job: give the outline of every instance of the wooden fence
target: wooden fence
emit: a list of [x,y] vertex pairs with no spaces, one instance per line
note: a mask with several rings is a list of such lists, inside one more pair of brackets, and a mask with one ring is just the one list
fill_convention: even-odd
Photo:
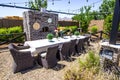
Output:
[[21,20],[8,19],[0,19],[0,28],[7,28],[17,26],[23,26],[23,21]]
[[[0,19],[0,28],[7,28],[17,26],[22,26],[23,28],[23,20],[19,20],[11,19]],[[78,26],[79,28],[79,22],[73,21],[58,21],[58,25],[60,26],[64,26],[62,27],[67,26]]]
[[91,34],[91,41],[95,41],[103,39],[103,34],[109,36],[111,35],[108,33],[103,32],[105,31],[99,31],[95,33],[88,33]]

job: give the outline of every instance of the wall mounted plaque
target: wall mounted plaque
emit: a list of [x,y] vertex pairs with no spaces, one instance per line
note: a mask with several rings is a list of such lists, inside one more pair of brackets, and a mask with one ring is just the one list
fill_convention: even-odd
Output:
[[33,24],[33,29],[35,30],[39,30],[40,28],[40,24],[36,22]]
[[52,23],[52,18],[48,18],[48,23]]

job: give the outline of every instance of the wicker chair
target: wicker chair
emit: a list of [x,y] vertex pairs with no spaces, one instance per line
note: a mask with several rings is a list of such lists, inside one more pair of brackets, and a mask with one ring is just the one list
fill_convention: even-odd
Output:
[[91,35],[89,34],[84,34],[84,36],[86,36],[84,40],[85,45],[90,46],[90,41]]
[[75,49],[76,47],[76,52],[78,55],[82,52],[84,51],[84,37],[83,39],[79,39],[77,43]]
[[69,56],[75,55],[76,53],[76,49],[75,48],[77,40],[78,39],[73,39],[75,40],[71,40],[70,52]]
[[62,46],[59,50],[59,57],[57,57],[61,60],[68,60],[69,58],[69,52],[71,44],[71,42],[65,42],[65,44],[64,42]]
[[48,68],[52,68],[56,66],[57,64],[57,60],[56,55],[58,50],[58,46],[52,46],[54,47],[49,47],[46,52],[42,52],[38,54],[38,63],[41,65],[42,62],[42,66],[48,69]]
[[13,71],[14,73],[25,70],[34,66],[34,59],[31,55],[31,52],[30,51],[26,51],[22,52],[18,50],[29,48],[28,46],[22,46],[24,47],[21,46],[19,47],[11,43],[11,45],[10,43],[8,47],[10,51],[14,61],[13,66]]
[[84,42],[86,46],[90,46],[90,39],[89,41],[90,37],[88,36],[86,36],[84,40]]

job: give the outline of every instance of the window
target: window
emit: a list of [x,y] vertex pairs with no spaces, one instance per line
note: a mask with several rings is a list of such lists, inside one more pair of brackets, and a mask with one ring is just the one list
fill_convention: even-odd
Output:
[[43,27],[42,30],[44,32],[48,32],[49,30],[49,28],[47,27]]

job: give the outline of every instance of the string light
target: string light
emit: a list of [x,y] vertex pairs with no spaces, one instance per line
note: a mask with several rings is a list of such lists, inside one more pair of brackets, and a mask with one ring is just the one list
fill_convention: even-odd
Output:
[[95,4],[93,2],[93,8]]
[[[95,2],[94,1],[91,5],[90,3],[90,6],[95,7],[95,3],[96,4],[102,1],[103,0],[99,0]],[[76,9],[76,11],[80,12],[80,9]]]
[[52,0],[52,5],[54,5],[54,0]]
[[27,6],[27,2],[25,2],[25,6]]
[[[24,4],[24,6],[28,6],[29,2],[21,2],[17,3],[13,2],[8,2],[10,3],[1,3],[4,4],[10,4],[16,6],[18,4]],[[92,5],[93,8],[95,5],[96,4],[102,1],[103,0],[99,0],[95,2],[94,2],[91,4],[89,5]],[[53,2],[58,1],[63,1],[61,0],[48,0],[46,1],[51,1],[52,3],[52,5],[56,4]],[[78,10],[74,10],[74,12],[80,12],[80,9],[76,9]],[[71,4],[71,0],[68,0],[68,4]],[[70,12],[70,10],[66,10],[69,12]],[[44,0],[41,1],[43,2]],[[71,10],[71,12],[72,12],[72,11]]]
[[70,0],[68,2],[68,4],[70,4]]

